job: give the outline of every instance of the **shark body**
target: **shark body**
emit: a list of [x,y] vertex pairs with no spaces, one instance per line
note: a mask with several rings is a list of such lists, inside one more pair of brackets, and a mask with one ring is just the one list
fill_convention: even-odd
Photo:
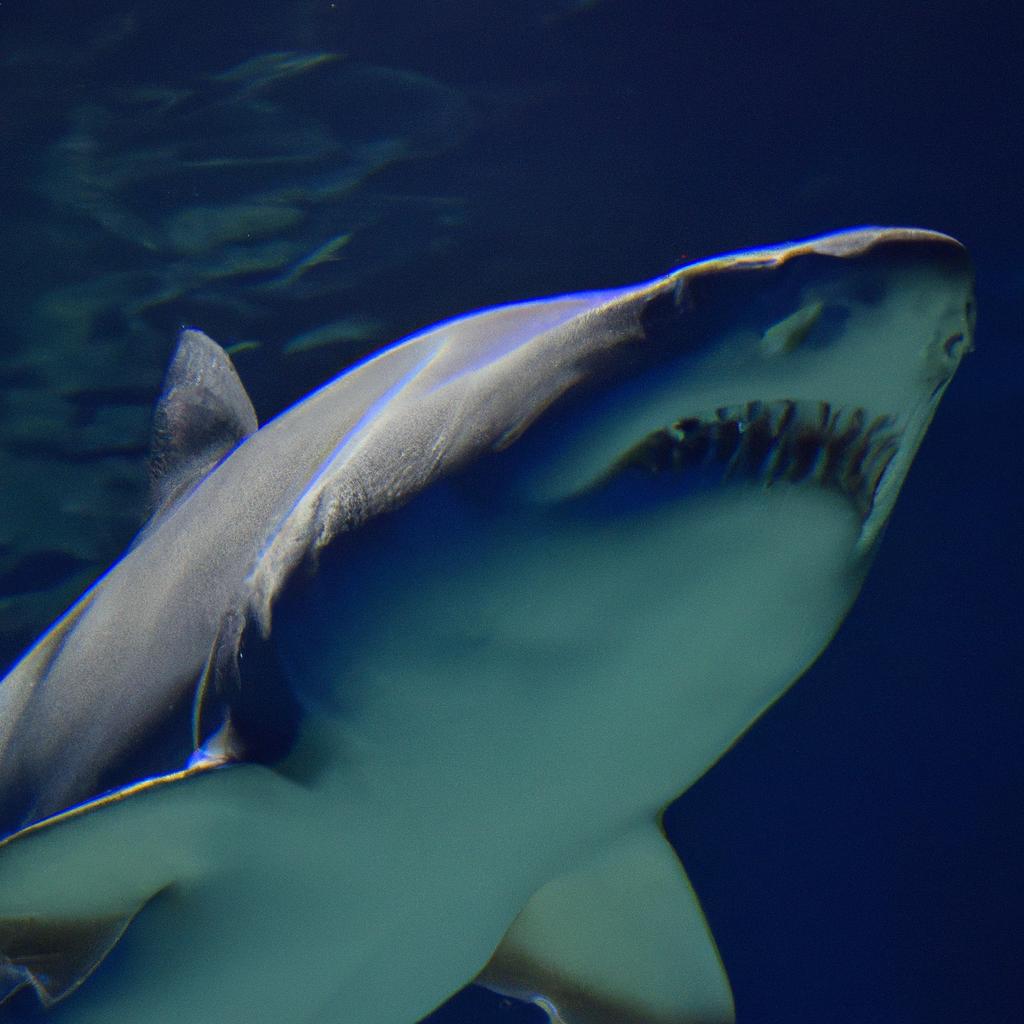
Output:
[[225,355],[200,332],[184,333],[157,414],[155,517],[122,560],[30,651],[0,686],[0,950],[0,996],[9,1008],[37,997],[57,1022],[298,1022],[343,1019],[364,1024],[414,1022],[471,979],[536,1002],[563,1024],[676,1024],[733,1020],[729,985],[694,893],[658,825],[664,807],[696,780],[818,656],[856,596],[915,451],[972,336],[971,273],[964,251],[949,237],[913,229],[866,229],[703,261],[639,286],[496,308],[427,329],[343,375],[261,429]]

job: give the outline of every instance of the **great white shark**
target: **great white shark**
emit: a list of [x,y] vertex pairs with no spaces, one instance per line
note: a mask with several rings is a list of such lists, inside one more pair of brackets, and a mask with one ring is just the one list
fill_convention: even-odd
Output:
[[0,685],[0,933],[0,1017],[37,1012],[61,1024],[301,1024],[412,1024],[471,980],[531,1000],[563,1024],[677,1024],[734,1020],[729,984],[694,891],[660,828],[660,815],[805,671],[832,637],[859,590],[914,455],[973,334],[972,275],[966,252],[952,238],[925,230],[867,228],[695,262],[641,285],[492,308],[426,329],[343,374],[261,428],[227,355],[199,330],[183,331],[156,413],[152,470],[155,513],[126,554],[30,649]]

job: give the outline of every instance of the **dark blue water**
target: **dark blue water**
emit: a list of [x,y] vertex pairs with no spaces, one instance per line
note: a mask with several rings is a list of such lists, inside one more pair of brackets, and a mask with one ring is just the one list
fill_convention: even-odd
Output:
[[[263,418],[375,346],[433,320],[500,301],[639,281],[689,257],[866,223],[926,225],[960,237],[977,262],[978,351],[964,363],[921,450],[860,603],[819,664],[668,816],[668,826],[706,907],[745,1022],[1008,1022],[1024,1019],[1022,895],[1024,480],[1018,413],[1024,390],[1022,124],[1021,22],[1010,5],[959,1],[915,7],[872,0],[847,5],[601,0],[303,2],[0,5],[0,304],[0,654],[7,663],[129,539],[143,517],[148,413],[176,327],[191,322],[239,348],[235,359]],[[538,1013],[471,989],[431,1019],[438,1024],[538,1021]],[[274,205],[277,217],[202,235],[194,209]],[[282,50],[346,56],[286,75],[278,61],[240,64]],[[327,344],[298,344],[305,331],[341,321]]]

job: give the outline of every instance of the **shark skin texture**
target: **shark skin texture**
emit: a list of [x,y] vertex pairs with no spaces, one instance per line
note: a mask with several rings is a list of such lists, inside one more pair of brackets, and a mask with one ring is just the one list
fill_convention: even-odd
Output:
[[659,828],[662,810],[715,763],[824,650],[859,591],[911,461],[973,335],[972,270],[956,240],[916,228],[864,228],[692,263],[645,284],[488,309],[425,330],[349,370],[261,428],[226,354],[199,330],[183,331],[154,420],[153,516],[124,557],[49,630],[0,683],[0,991],[0,1021],[28,1013],[60,1024],[234,1022],[412,1024],[470,981],[537,1003],[555,1024],[712,1024],[735,1019],[727,975],[684,869]]

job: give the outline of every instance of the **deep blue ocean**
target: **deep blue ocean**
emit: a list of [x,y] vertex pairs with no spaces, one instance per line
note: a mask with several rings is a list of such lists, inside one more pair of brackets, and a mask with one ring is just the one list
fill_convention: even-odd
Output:
[[[1024,394],[1024,15],[1008,2],[696,3],[679,0],[293,0],[281,2],[4,2],[0,7],[0,659],[5,667],[128,544],[144,517],[149,413],[179,326],[198,325],[230,348],[262,421],[376,347],[453,314],[509,301],[644,281],[688,259],[865,224],[924,226],[957,236],[977,267],[978,345],[953,382],[912,469],[862,597],[822,659],[667,816],[666,824],[700,896],[733,985],[740,1024],[1010,1024],[1024,1019],[1024,446],[1019,425]],[[540,1011],[470,988],[430,1018],[431,1024],[540,1024]]]

